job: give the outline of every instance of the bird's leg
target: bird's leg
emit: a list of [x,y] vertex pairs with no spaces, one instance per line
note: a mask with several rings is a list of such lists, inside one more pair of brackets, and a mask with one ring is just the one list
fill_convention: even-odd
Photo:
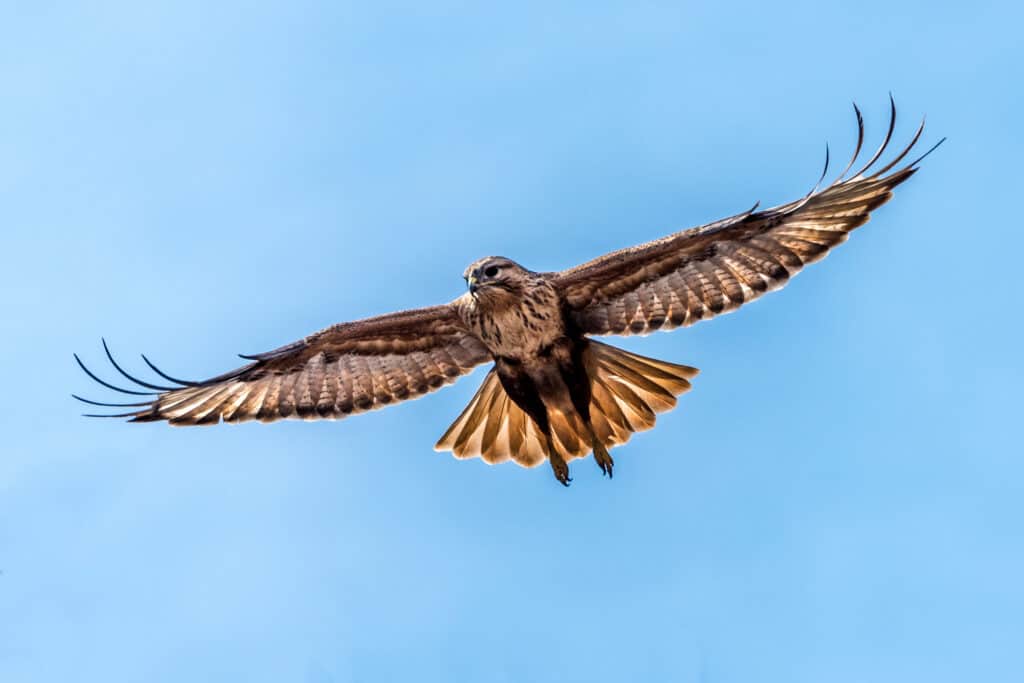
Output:
[[569,468],[564,458],[556,450],[550,435],[546,435],[546,443],[548,454],[548,458],[555,477],[562,485],[568,487],[572,480],[569,474]]
[[595,460],[604,475],[612,479],[613,473],[614,461],[605,446],[596,434],[591,423],[588,421],[584,423],[586,427]]
[[603,474],[608,476],[610,480],[613,476],[614,461],[607,449],[593,433],[591,429],[591,442],[594,457]]
[[555,477],[562,485],[568,487],[572,479],[569,475],[569,469],[567,463],[561,455],[553,451],[549,456],[549,460]]

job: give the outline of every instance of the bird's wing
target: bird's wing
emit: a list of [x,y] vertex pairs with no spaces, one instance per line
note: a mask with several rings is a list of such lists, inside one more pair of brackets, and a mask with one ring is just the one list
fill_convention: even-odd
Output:
[[842,174],[823,190],[816,188],[803,199],[763,211],[750,211],[714,223],[684,231],[641,245],[614,252],[553,276],[580,331],[591,334],[639,334],[691,324],[733,310],[769,291],[780,288],[806,265],[821,259],[835,246],[846,240],[851,231],[867,222],[871,211],[888,201],[894,188],[912,176],[926,154],[894,171],[916,144],[923,130],[923,121],[909,146],[878,170],[874,169],[891,138],[896,118],[893,104],[888,134],[876,153],[863,168],[846,179],[863,145],[863,117],[855,106],[859,133],[856,153]]
[[453,381],[490,357],[484,345],[467,331],[451,304],[412,310],[331,326],[302,340],[264,354],[243,357],[253,361],[238,369],[202,382],[177,381],[143,359],[159,376],[180,386],[169,387],[138,380],[123,370],[114,360],[104,342],[108,358],[116,370],[140,386],[127,391],[101,380],[76,359],[90,377],[109,388],[139,396],[154,396],[140,403],[106,404],[75,397],[95,405],[134,408],[108,417],[127,417],[139,422],[165,420],[178,426],[252,420],[271,421],[287,418],[334,419],[418,397]]

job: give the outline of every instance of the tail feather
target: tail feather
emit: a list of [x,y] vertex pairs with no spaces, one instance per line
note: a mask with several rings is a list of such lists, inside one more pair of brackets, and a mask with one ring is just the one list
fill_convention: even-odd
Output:
[[648,430],[654,426],[656,419],[655,410],[635,391],[637,387],[627,381],[609,383],[615,396],[615,398],[627,419],[632,432]]
[[549,419],[556,449],[566,461],[586,456],[591,447],[586,428],[581,418],[575,413],[549,412]]
[[[488,374],[480,388],[460,415],[452,424],[438,442],[435,448],[452,451],[456,458],[469,458],[480,454],[480,447],[482,443],[482,431],[485,426],[485,420],[487,413],[484,406],[488,406],[500,385],[497,379],[496,372],[492,369]],[[471,445],[472,440],[477,442]]]
[[526,414],[508,398],[495,372],[492,368],[468,405],[434,446],[437,451],[450,450],[457,459],[480,457],[489,464],[497,464],[511,459],[525,467],[535,467],[546,459],[543,436]]
[[592,384],[592,393],[591,420],[598,438],[606,445],[614,445],[623,443],[629,439],[631,432],[629,423],[610,390],[601,378],[595,378]]
[[512,457],[515,462],[524,467],[530,468],[538,466],[546,460],[547,456],[545,448],[545,438],[538,426],[517,406],[510,402],[510,412],[519,412],[525,424],[525,435],[522,447],[519,451],[513,451]]
[[527,440],[527,425],[529,421],[525,413],[521,410],[516,409],[517,407],[509,400],[507,428],[508,436],[507,438],[511,456],[518,462],[517,454],[524,452],[524,447]]
[[498,444],[500,434],[505,434],[503,428],[507,420],[508,404],[510,400],[504,391],[498,392],[496,390],[494,399],[489,408],[488,413],[481,440],[481,453],[490,456],[489,463],[494,464],[509,459],[512,455],[503,447],[507,439],[501,439],[502,445]]
[[[691,389],[690,381],[699,371],[695,368],[644,357],[590,339],[584,361],[591,384],[591,427],[598,441],[607,448],[624,443],[635,433],[655,426],[656,414],[672,409],[677,404],[677,396]],[[493,368],[468,405],[436,444],[436,451],[450,450],[459,459],[479,456],[490,465],[511,460],[525,467],[535,467],[546,460],[545,438],[536,424],[506,394]],[[577,413],[549,411],[553,445],[566,460],[586,456],[592,447],[590,431]]]
[[655,412],[663,412],[675,406],[676,402],[675,395],[670,391],[655,381],[647,377],[640,371],[614,357],[605,358],[603,365],[599,365],[598,373],[605,370],[615,374],[621,382],[629,387],[640,402]]

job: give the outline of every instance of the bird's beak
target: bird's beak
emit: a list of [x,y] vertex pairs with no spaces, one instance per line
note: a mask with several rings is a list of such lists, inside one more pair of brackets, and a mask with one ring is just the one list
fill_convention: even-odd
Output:
[[473,275],[467,276],[467,282],[470,294],[475,294],[478,289],[478,283],[477,278]]

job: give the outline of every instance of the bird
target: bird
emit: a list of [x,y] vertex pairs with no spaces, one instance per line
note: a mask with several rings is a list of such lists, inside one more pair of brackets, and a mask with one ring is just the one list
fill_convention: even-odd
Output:
[[611,479],[615,464],[609,450],[655,425],[656,415],[672,409],[699,371],[693,367],[643,356],[594,339],[605,335],[639,335],[686,326],[724,314],[782,287],[805,266],[820,260],[865,222],[946,138],[915,159],[902,165],[925,131],[923,118],[910,142],[889,161],[881,161],[894,135],[897,108],[891,94],[888,131],[876,152],[854,173],[866,137],[862,111],[854,104],[858,134],[854,154],[842,172],[825,186],[830,156],[826,145],[825,168],[814,187],[798,200],[760,211],[757,204],[740,214],[608,254],[560,272],[535,272],[506,257],[490,256],[474,261],[463,271],[467,291],[449,303],[337,324],[269,352],[242,356],[246,365],[203,381],[182,380],[163,372],[143,354],[141,359],[165,384],[158,384],[132,376],[116,362],[104,338],[102,345],[112,368],[135,385],[128,390],[99,378],[74,354],[80,369],[103,387],[140,398],[131,403],[105,403],[72,395],[87,404],[131,409],[125,412],[86,415],[179,425],[210,425],[222,422],[337,419],[419,397],[451,383],[484,363],[492,364],[477,392],[434,446],[461,459],[477,457],[490,464],[512,461],[530,469],[547,461],[556,480],[567,487],[571,481],[568,462],[591,454],[602,473]]

